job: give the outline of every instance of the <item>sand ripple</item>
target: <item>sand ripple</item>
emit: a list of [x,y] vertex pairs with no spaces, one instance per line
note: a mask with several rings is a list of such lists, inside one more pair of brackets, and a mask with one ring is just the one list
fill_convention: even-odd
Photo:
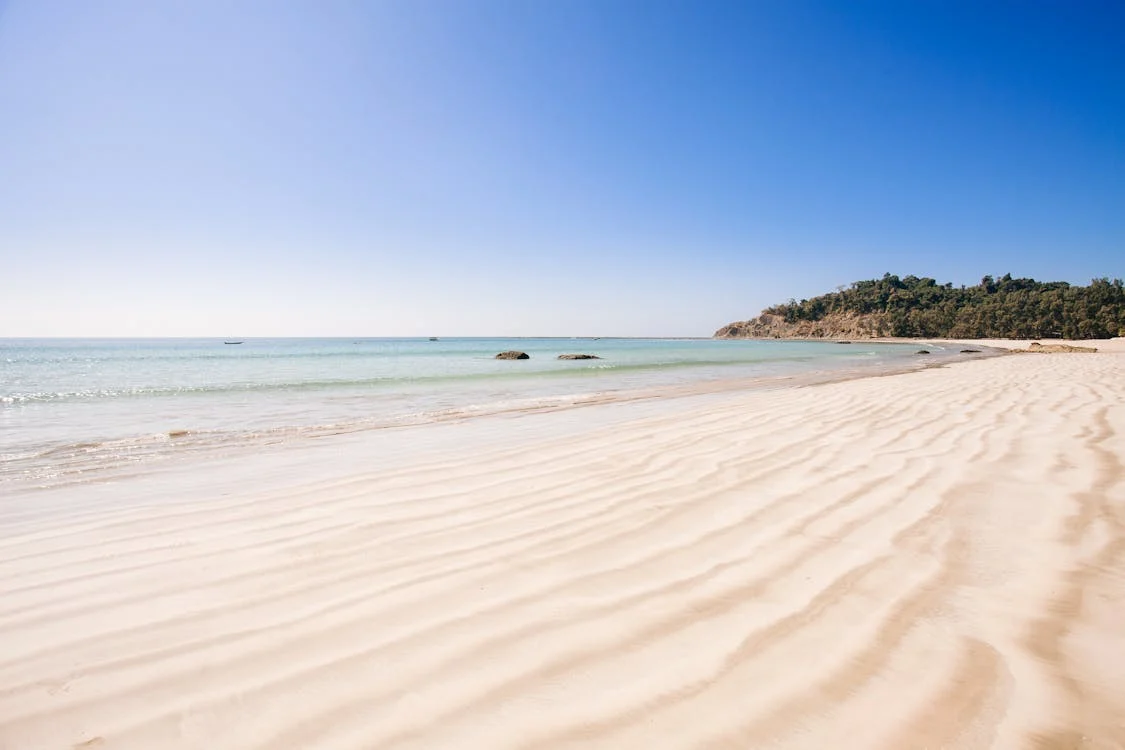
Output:
[[403,428],[392,435],[354,436],[232,468],[207,464],[100,486],[23,492],[0,505],[0,748],[828,748],[1125,748],[1125,354],[1001,357],[902,375],[767,392],[710,395],[658,405],[589,407],[619,411],[578,431],[579,412]]

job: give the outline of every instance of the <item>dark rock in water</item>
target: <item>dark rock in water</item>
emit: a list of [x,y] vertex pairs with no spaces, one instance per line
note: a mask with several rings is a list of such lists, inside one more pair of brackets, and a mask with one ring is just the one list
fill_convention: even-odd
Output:
[[507,351],[496,354],[494,359],[509,360],[519,360],[530,359],[530,357],[527,353],[518,351]]
[[562,360],[582,360],[601,359],[599,356],[590,354],[562,354],[558,355],[557,359]]
[[959,353],[981,353],[981,350],[973,349],[963,349],[959,351],[961,352]]
[[921,349],[916,352],[916,354],[921,355],[926,355],[932,353],[928,350]]

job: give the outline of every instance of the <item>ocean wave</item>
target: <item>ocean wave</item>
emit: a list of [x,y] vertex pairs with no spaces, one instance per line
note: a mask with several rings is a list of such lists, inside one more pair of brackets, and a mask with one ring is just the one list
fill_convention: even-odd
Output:
[[143,398],[287,391],[310,391],[355,388],[376,388],[400,385],[406,387],[422,384],[464,383],[586,377],[615,373],[658,372],[679,369],[702,368],[743,368],[806,361],[810,357],[788,357],[759,361],[696,360],[640,363],[595,361],[583,361],[580,365],[562,360],[550,369],[475,372],[452,374],[408,375],[267,382],[243,382],[164,386],[158,385],[54,391],[30,391],[10,393],[0,397],[0,405],[11,406],[40,403],[113,399]]

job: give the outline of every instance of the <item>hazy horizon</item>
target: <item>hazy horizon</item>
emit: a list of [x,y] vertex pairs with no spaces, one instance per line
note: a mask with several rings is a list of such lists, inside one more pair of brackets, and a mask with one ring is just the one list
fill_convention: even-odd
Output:
[[788,298],[808,298],[886,272],[971,286],[987,273],[1086,284],[1096,276],[1125,276],[1125,8],[1115,4],[724,2],[700,4],[624,0],[529,3],[512,0],[352,3],[268,2],[157,4],[131,0],[0,0],[0,258],[6,281],[0,300],[0,337],[300,337],[539,336],[702,337]]

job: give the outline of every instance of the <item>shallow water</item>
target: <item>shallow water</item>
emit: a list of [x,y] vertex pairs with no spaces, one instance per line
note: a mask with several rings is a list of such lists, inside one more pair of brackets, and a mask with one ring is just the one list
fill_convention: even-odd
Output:
[[[431,341],[424,339],[249,339],[234,346],[217,339],[0,340],[0,482],[21,482],[46,485],[99,478],[122,468],[182,455],[262,445],[329,433],[634,397],[639,393],[735,380],[759,381],[804,375],[861,372],[922,364],[913,345],[788,341],[648,339],[512,339],[456,338]],[[530,360],[498,361],[493,355],[508,348],[528,352]],[[559,361],[562,353],[591,353],[602,359]],[[933,358],[947,354],[935,348]]]

